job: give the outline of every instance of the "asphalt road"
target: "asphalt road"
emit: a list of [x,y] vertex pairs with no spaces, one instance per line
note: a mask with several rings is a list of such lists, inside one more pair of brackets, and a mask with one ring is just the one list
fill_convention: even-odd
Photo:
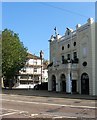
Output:
[[[0,99],[1,103],[2,101],[2,106],[0,110],[3,113],[0,113],[0,117],[5,118],[52,118],[53,120],[56,119],[79,119],[84,120],[82,119],[88,118],[92,120],[93,119],[97,120],[96,119],[96,111],[97,107],[94,105],[96,105],[96,101],[95,100],[77,99],[60,97],[50,96],[50,93],[47,92],[48,96],[46,95],[43,96],[41,95],[43,91],[40,92],[40,96],[35,95],[34,91],[33,92],[34,94],[32,95],[23,94],[11,93],[14,91],[7,91],[7,93],[2,92],[2,99]],[[29,94],[29,91],[25,91],[21,91],[25,93],[28,92]],[[19,93],[19,89],[18,92]]]

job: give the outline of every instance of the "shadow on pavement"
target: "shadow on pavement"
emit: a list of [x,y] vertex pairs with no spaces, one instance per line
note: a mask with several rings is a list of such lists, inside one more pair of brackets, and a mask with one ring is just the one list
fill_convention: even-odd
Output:
[[20,95],[29,96],[33,96],[48,97],[61,98],[65,98],[80,99],[95,100],[97,100],[97,96],[82,95],[78,94],[68,94],[64,93],[60,92],[62,93],[58,92],[50,92],[46,90],[40,90],[26,89],[11,89],[13,90],[6,89],[2,89],[2,94],[7,94]]
[[85,119],[79,118],[2,118],[2,120],[97,120],[97,119],[93,118],[94,119],[86,118]]

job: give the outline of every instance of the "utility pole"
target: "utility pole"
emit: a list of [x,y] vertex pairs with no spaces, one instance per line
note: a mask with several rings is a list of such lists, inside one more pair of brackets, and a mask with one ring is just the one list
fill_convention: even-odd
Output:
[[43,54],[44,54],[42,50],[40,52],[41,64],[41,84],[42,82],[42,74],[43,62]]
[[[29,72],[26,70],[27,74],[27,78],[28,88],[29,91]],[[26,69],[28,69],[29,65],[29,63],[27,63],[27,68]]]
[[34,85],[34,57],[33,59],[33,87]]
[[33,87],[34,85],[34,81],[35,83],[34,79],[35,81],[34,76],[34,60],[35,58],[33,53],[33,66],[32,64],[33,68],[33,79],[32,77],[33,81]]

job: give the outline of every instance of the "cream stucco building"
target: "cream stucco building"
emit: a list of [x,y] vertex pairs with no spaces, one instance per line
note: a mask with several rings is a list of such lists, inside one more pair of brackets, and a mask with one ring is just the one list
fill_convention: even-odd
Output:
[[87,23],[83,25],[77,24],[76,26],[76,30],[73,31],[72,29],[68,28],[67,29],[64,35],[62,36],[59,35],[55,29],[55,34],[54,36],[52,35],[49,41],[50,47],[50,63],[48,67],[48,90],[51,91],[58,91],[56,92],[64,91],[64,93],[77,93],[82,94],[97,95],[97,89],[96,85],[97,81],[97,75],[95,70],[96,60],[95,62],[96,57],[95,44],[95,23],[92,17],[87,20]]

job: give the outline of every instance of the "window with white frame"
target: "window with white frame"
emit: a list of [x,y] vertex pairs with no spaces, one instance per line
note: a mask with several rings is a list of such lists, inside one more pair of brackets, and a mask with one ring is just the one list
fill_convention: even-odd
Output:
[[34,72],[37,72],[37,68],[34,68]]
[[73,58],[76,59],[77,57],[77,52],[73,52]]
[[64,64],[64,55],[62,55],[62,64]]
[[67,59],[70,60],[71,59],[71,55],[69,54],[67,54]]

